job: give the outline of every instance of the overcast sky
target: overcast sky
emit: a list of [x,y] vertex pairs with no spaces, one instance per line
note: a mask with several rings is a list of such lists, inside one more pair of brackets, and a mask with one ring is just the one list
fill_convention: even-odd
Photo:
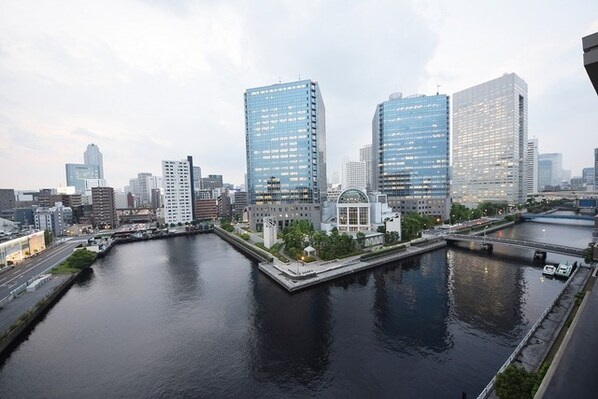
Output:
[[371,142],[371,120],[376,106],[392,92],[434,94],[439,84],[441,93],[450,94],[514,71],[529,84],[529,138],[538,137],[540,152],[562,152],[564,167],[577,177],[583,167],[593,166],[593,148],[598,146],[598,98],[583,67],[581,37],[598,31],[598,1],[482,1],[297,1],[123,1],[0,1],[0,188],[31,189],[65,186],[65,163],[82,163],[87,144],[96,143],[103,154],[105,176],[109,185],[120,189],[140,171],[161,175],[161,159],[179,160],[191,155],[204,174],[223,174],[225,181],[241,185],[245,171],[245,151],[243,91],[248,88],[308,78],[319,82],[326,109],[328,171],[339,171],[344,156],[358,160],[358,147]]

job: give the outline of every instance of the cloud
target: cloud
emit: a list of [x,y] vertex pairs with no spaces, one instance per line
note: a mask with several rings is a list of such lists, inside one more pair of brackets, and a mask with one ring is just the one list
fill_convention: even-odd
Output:
[[[371,121],[376,105],[393,92],[433,94],[440,83],[440,91],[448,94],[513,71],[528,81],[530,96],[530,134],[539,137],[541,151],[559,151],[563,131],[571,138],[563,148],[565,167],[580,169],[590,162],[590,154],[581,153],[589,147],[587,137],[595,137],[596,100],[581,64],[581,36],[598,25],[595,1],[581,1],[566,9],[554,2],[516,2],[486,3],[426,1],[420,2],[315,0],[271,2],[217,1],[108,1],[98,2],[0,2],[0,159],[0,170],[27,170],[27,180],[16,174],[0,173],[0,186],[20,188],[26,180],[28,189],[64,183],[64,162],[81,162],[86,145],[93,140],[104,154],[105,173],[109,183],[120,188],[141,170],[159,174],[162,159],[181,159],[191,154],[204,173],[223,174],[226,181],[241,183],[245,172],[245,150],[243,93],[246,89],[305,77],[319,82],[326,107],[328,171],[339,171],[342,157],[358,158],[358,147],[371,141]],[[22,154],[29,154],[26,167],[14,168],[25,163]]]

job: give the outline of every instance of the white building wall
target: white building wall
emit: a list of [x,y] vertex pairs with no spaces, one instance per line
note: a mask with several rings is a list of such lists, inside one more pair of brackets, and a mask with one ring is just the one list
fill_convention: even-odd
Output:
[[527,154],[527,171],[526,194],[538,193],[538,139],[532,139],[528,141]]
[[189,163],[186,159],[179,161],[162,161],[162,166],[164,190],[164,216],[165,222],[169,224],[174,223],[174,224],[191,222],[193,218],[192,212],[191,195],[192,184]]
[[343,163],[342,174],[342,189],[353,188],[357,188],[364,191],[366,190],[367,181],[366,178],[366,163],[361,161],[346,161]]

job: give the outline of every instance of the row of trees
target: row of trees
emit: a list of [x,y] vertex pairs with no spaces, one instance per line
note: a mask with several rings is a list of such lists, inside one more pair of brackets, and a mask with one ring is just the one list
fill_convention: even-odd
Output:
[[[310,245],[317,251],[319,257],[324,260],[329,260],[344,256],[355,252],[357,245],[356,240],[351,236],[343,233],[339,233],[338,229],[334,228],[329,235],[321,231],[314,231],[313,227],[309,221],[303,220],[293,222],[283,230],[282,238],[284,242],[286,254],[292,258],[297,259],[301,258],[303,249]],[[361,242],[361,247],[365,242],[365,236],[362,232],[358,238]]]

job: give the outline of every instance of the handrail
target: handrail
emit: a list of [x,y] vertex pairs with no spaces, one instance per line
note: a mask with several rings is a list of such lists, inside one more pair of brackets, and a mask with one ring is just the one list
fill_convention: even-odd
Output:
[[498,374],[502,373],[513,361],[520,353],[523,348],[529,341],[533,333],[535,333],[539,326],[544,320],[548,314],[553,308],[557,301],[560,299],[564,292],[568,287],[580,268],[578,266],[573,273],[552,301],[547,307],[542,314],[536,321],[515,349],[487,385],[478,396],[477,399],[485,399],[494,387]]

